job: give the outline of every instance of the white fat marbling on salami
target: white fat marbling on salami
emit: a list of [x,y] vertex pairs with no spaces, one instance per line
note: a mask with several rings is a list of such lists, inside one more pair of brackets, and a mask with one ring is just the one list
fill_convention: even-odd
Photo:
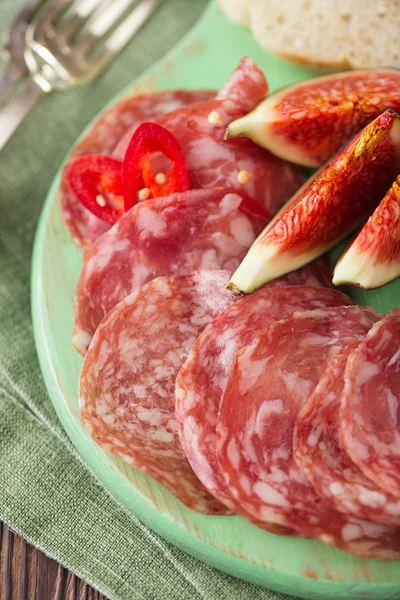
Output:
[[[124,158],[115,151],[121,139],[129,132],[129,139],[140,124],[146,121],[152,121],[159,116],[178,109],[191,103],[205,101],[214,97],[215,92],[204,90],[185,91],[180,90],[148,94],[144,96],[136,96],[124,98],[103,114],[84,138],[71,153],[69,162],[81,155],[90,154],[97,154]],[[60,189],[61,202],[64,218],[72,236],[80,246],[87,247],[102,233],[110,228],[109,224],[97,218],[79,203],[63,178]]]
[[400,409],[400,309],[395,309],[375,325],[355,350],[350,354],[344,376],[345,382],[341,405],[340,417],[342,442],[351,459],[368,478],[389,494],[400,497],[400,425],[399,421]]
[[239,214],[236,218],[231,221],[230,228],[230,232],[233,238],[238,245],[242,247],[246,247],[252,243],[252,239],[254,232],[247,218],[243,215]]
[[167,222],[162,213],[151,208],[151,205],[143,204],[136,217],[136,225],[138,234],[147,237],[164,237],[167,233]]
[[[374,484],[351,460],[343,448],[340,433],[340,406],[344,388],[344,377],[348,358],[361,342],[355,341],[347,347],[332,361],[309,399],[297,417],[293,441],[293,445],[295,460],[317,492],[328,504],[343,513],[389,526],[400,526],[400,499],[385,492]],[[377,314],[377,320],[382,317]]]
[[154,477],[190,508],[201,512],[218,514],[228,512],[217,500],[208,494],[191,469],[180,444],[175,417],[174,385],[177,372],[187,356],[194,341],[204,327],[232,303],[235,298],[224,288],[231,274],[226,271],[201,271],[186,277],[155,279],[121,302],[108,314],[99,327],[84,361],[79,384],[80,408],[82,418],[97,443],[112,453]]
[[381,372],[379,365],[375,364],[370,361],[366,361],[359,365],[356,376],[356,386],[360,387],[365,385],[377,375]]
[[[349,306],[325,308],[297,313],[260,330],[256,337],[238,353],[225,390],[220,408],[217,433],[222,426],[223,434],[217,441],[217,457],[220,471],[239,492],[238,499],[243,509],[260,521],[284,524],[304,536],[316,538],[362,556],[365,550],[360,543],[366,541],[371,544],[366,556],[399,558],[400,554],[400,534],[397,530],[376,526],[334,510],[319,497],[295,461],[292,452],[293,429],[297,415],[308,399],[303,390],[313,390],[329,364],[341,350],[354,340],[360,340],[379,317],[369,308]],[[232,439],[235,440],[240,460],[231,462],[227,448]],[[242,394],[243,380],[253,379],[253,386]],[[241,478],[245,474],[250,480],[251,488],[241,486]],[[268,413],[265,408],[265,402],[272,402],[274,410]],[[260,372],[259,361],[266,361],[266,368]],[[329,344],[329,337],[338,339],[335,345]],[[304,343],[312,333],[312,344]],[[257,366],[253,377],[251,373],[253,363]],[[286,381],[289,373],[292,381],[289,387]],[[256,426],[261,418],[263,427]],[[278,470],[280,477],[276,481],[275,474]],[[296,378],[299,385],[292,385]]]
[[[77,287],[75,303],[75,329],[73,341],[80,340],[76,347],[83,355],[90,341],[88,335],[93,334],[101,320],[118,302],[155,277],[166,275],[179,276],[189,274],[198,269],[236,269],[250,246],[267,222],[267,214],[256,203],[229,188],[215,188],[206,190],[194,190],[146,201],[135,206],[118,221],[112,228],[97,239],[85,254],[84,266]],[[86,346],[81,341],[86,340]]]
[[91,277],[97,273],[106,269],[112,257],[112,252],[116,252],[122,255],[128,250],[130,244],[128,239],[118,239],[117,236],[110,236],[108,235],[104,237],[104,244],[99,245],[98,251],[94,254],[92,254],[87,258],[85,266],[88,277]]
[[[240,206],[242,200],[241,196],[235,193],[225,194],[220,203],[220,209],[221,211],[220,216],[224,216],[234,209]],[[211,218],[216,218],[212,216]]]
[[[185,363],[178,374],[176,385],[176,412],[179,433],[183,447],[196,474],[210,492],[235,511],[244,514],[240,504],[234,501],[234,490],[226,482],[219,470],[215,454],[216,426],[222,395],[237,354],[241,348],[251,342],[262,327],[296,311],[328,306],[337,306],[351,303],[349,298],[336,290],[321,287],[301,286],[271,286],[267,285],[249,296],[241,298],[208,326],[196,341]],[[255,456],[250,443],[246,447],[246,451]],[[236,454],[234,444],[230,450],[232,456]],[[296,280],[300,282],[301,272],[296,274]],[[309,271],[303,272],[307,280]],[[244,380],[241,385],[248,385]]]

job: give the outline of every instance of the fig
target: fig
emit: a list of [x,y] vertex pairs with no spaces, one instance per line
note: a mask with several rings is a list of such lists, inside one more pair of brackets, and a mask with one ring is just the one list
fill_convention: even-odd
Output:
[[374,209],[399,172],[400,162],[400,115],[390,108],[367,126],[341,151],[304,184],[283,207],[259,236],[234,274],[228,286],[235,294],[250,293],[266,283],[310,262],[331,248],[365,221]]
[[230,123],[226,132],[226,138],[242,136],[248,137],[256,143],[281,158],[309,167],[318,167],[343,147],[354,135],[388,108],[400,111],[400,71],[392,69],[374,69],[340,73],[319,77],[289,86],[270,95],[249,114]]
[[400,174],[379,205],[354,240],[340,258],[334,270],[333,281],[334,285],[349,284],[368,289],[379,287],[388,283],[400,275]]

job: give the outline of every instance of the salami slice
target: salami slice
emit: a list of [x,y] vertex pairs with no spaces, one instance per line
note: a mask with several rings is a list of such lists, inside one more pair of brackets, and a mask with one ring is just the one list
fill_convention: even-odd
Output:
[[279,287],[265,286],[251,295],[241,298],[208,326],[195,342],[189,355],[178,375],[176,383],[176,415],[181,442],[187,456],[197,476],[212,494],[227,506],[236,512],[242,513],[241,504],[234,499],[226,482],[217,465],[216,452],[216,427],[222,396],[238,352],[253,341],[261,329],[296,311],[329,306],[338,306],[352,303],[349,298],[337,290],[318,288],[308,286],[288,287]]
[[266,213],[258,204],[230,189],[218,188],[206,190],[192,190],[179,194],[153,199],[137,204],[87,250],[83,269],[78,283],[75,304],[76,321],[73,342],[76,349],[84,354],[93,334],[101,320],[120,300],[153,278],[163,275],[179,276],[188,274],[198,269],[236,269],[246,252],[267,221]]
[[223,101],[227,101],[243,113],[248,113],[266,97],[269,91],[267,82],[264,74],[254,61],[251,58],[244,56],[241,60],[238,66],[232,73],[221,89],[217,94],[216,99]]
[[393,311],[373,327],[365,338],[349,357],[345,374],[345,385],[341,409],[341,426],[342,440],[349,456],[370,479],[390,494],[400,497],[400,411],[399,407],[400,391],[400,308]]
[[[176,91],[166,91],[140,96],[136,96],[124,98],[104,113],[85,137],[72,151],[69,162],[81,155],[94,153],[110,156],[126,132],[130,131],[132,135],[137,126],[146,121],[152,120],[161,115],[192,103],[212,99],[216,92],[204,90],[185,91],[178,90]],[[64,179],[62,179],[60,191],[64,218],[72,236],[80,246],[87,246],[102,233],[108,229],[110,225],[94,216],[78,202]]]
[[387,558],[398,558],[400,554],[400,533],[395,530],[352,518],[334,510],[322,501],[295,462],[292,451],[293,428],[297,414],[309,397],[329,363],[343,348],[356,339],[360,339],[376,320],[376,314],[372,309],[352,306],[298,312],[262,330],[252,343],[239,352],[223,396],[217,427],[217,456],[220,468],[226,479],[231,493],[247,512],[261,521],[274,522],[293,528],[299,533],[342,548],[360,556]]
[[[298,188],[303,181],[298,167],[274,156],[246,138],[224,139],[226,127],[234,119],[245,114],[254,108],[267,94],[268,88],[264,75],[251,59],[244,58],[215,99],[181,108],[155,120],[159,124],[168,129],[178,140],[183,150],[190,173],[192,186],[198,188],[221,186],[231,186],[245,193],[259,203],[274,215],[278,209]],[[116,150],[116,157],[123,157],[131,137],[128,133]]]
[[227,513],[226,509],[205,490],[192,471],[180,444],[176,426],[174,388],[176,375],[197,336],[208,323],[232,303],[233,297],[224,287],[231,274],[226,271],[201,271],[182,278],[157,278],[126,298],[109,313],[98,329],[85,359],[80,377],[79,390],[81,415],[95,441],[105,449],[155,478],[187,506],[199,512],[218,514]]
[[339,410],[344,387],[344,376],[348,356],[360,344],[356,340],[346,348],[333,360],[297,418],[294,434],[293,446],[295,459],[300,469],[304,472],[318,494],[337,510],[355,517],[390,526],[400,526],[400,499],[386,493],[363,474],[347,455],[340,440],[340,423]]

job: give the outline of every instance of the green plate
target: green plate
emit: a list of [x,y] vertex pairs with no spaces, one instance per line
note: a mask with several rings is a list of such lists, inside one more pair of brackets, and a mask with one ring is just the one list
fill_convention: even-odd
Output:
[[[82,359],[73,349],[70,342],[73,326],[73,301],[75,288],[82,264],[81,253],[72,241],[64,224],[57,195],[60,178],[59,173],[51,187],[38,226],[34,249],[32,281],[33,317],[36,343],[43,373],[50,396],[63,426],[80,454],[110,492],[130,511],[156,532],[189,553],[217,568],[249,581],[284,592],[308,598],[355,598],[388,600],[400,597],[400,564],[358,559],[334,548],[323,545],[315,541],[276,536],[262,531],[239,517],[220,517],[206,516],[190,511],[151,478],[97,447],[81,425],[78,408],[77,385]],[[272,89],[311,76],[313,72],[272,57],[259,48],[248,31],[228,22],[212,2],[194,31],[166,58],[136,81],[135,90],[212,87],[218,88],[237,64],[243,54],[249,55],[264,69]],[[357,302],[370,305],[380,311],[387,311],[398,305],[400,282],[395,282],[381,290],[370,292],[354,291],[353,296]]]

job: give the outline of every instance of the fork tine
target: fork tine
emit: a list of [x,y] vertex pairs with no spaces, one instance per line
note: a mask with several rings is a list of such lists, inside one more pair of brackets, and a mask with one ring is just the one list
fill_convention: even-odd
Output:
[[45,4],[46,0],[29,0],[16,15],[9,28],[2,37],[5,52],[11,54],[13,59],[19,63],[21,67],[24,65],[23,55],[24,40],[26,31],[30,23],[40,10],[41,6]]
[[4,44],[3,49],[6,60],[5,64],[0,72],[0,106],[8,99],[15,90],[20,81],[28,74],[28,68],[24,59],[24,42],[26,31],[30,22],[31,22],[45,0],[29,0],[21,9],[14,18],[8,30],[3,34],[2,39]]
[[62,35],[67,40],[79,31],[102,1],[103,0],[74,0],[67,12],[62,22],[57,26],[57,34]]
[[94,61],[99,69],[104,67],[113,59],[114,55],[122,49],[147,20],[158,6],[162,0],[140,0],[140,2],[105,41],[103,50],[99,54]]
[[6,50],[8,47],[12,37],[24,32],[28,24],[39,10],[40,6],[44,4],[45,0],[30,0],[30,2],[26,3],[17,14],[14,18],[8,30],[4,35],[4,43]]
[[114,2],[110,2],[110,0],[104,0],[88,21],[86,26],[84,29],[84,33],[89,32],[97,38],[101,38],[104,35],[117,23],[120,18],[136,0],[119,0],[118,3]]
[[100,18],[104,10],[110,9],[110,4],[112,4],[113,0],[100,0],[100,4],[93,13],[90,18],[86,22],[84,26],[81,31],[81,34],[74,44],[74,49],[78,52],[83,56],[95,45],[98,40],[98,37],[92,28],[92,24],[96,22],[96,18],[100,15]]
[[122,49],[131,38],[142,26],[148,19],[158,6],[162,0],[141,0],[141,2],[111,35],[106,42],[106,50],[115,53]]
[[58,17],[60,13],[68,7],[68,5],[71,5],[74,0],[52,0],[44,4],[35,18],[36,22],[48,23],[54,21]]
[[114,53],[119,51],[143,25],[148,19],[161,2],[161,0],[142,0],[140,4],[127,17],[109,38],[106,43],[107,50],[108,50]]

